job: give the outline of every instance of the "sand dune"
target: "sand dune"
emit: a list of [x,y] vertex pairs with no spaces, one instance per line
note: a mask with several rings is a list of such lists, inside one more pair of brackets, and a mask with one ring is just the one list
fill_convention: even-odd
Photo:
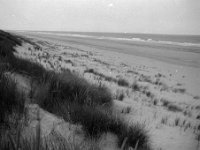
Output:
[[112,92],[115,99],[113,109],[128,122],[135,122],[144,123],[150,133],[153,147],[156,149],[171,150],[196,150],[198,143],[196,138],[199,133],[200,117],[199,111],[200,105],[200,97],[199,93],[200,89],[200,71],[199,67],[200,63],[200,54],[185,47],[180,47],[163,45],[153,45],[143,44],[138,42],[134,43],[130,42],[106,40],[101,40],[85,38],[65,37],[26,33],[20,34],[30,38],[41,47],[42,51],[37,51],[28,44],[21,47],[16,47],[17,51],[16,55],[41,63],[45,68],[59,72],[63,69],[69,69],[84,77],[91,82],[99,84],[100,83],[106,85]]

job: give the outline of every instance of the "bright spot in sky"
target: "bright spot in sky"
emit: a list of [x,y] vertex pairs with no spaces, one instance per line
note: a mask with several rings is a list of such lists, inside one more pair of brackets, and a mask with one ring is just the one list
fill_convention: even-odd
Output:
[[108,7],[113,7],[113,3],[109,3],[111,4],[108,4]]

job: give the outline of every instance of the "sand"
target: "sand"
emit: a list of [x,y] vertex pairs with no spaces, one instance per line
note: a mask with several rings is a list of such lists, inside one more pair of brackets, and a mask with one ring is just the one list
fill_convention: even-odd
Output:
[[[200,133],[199,129],[200,127],[200,102],[200,50],[196,47],[184,47],[172,45],[138,42],[118,40],[111,40],[61,36],[40,34],[24,32],[16,33],[30,38],[42,48],[37,51],[29,44],[24,44],[23,47],[17,47],[18,55],[32,60],[41,63],[45,68],[60,71],[63,69],[69,69],[84,77],[91,82],[98,84],[104,84],[110,89],[113,94],[115,99],[113,109],[129,123],[134,123],[138,122],[144,124],[149,132],[152,145],[155,149],[170,150],[193,150],[200,149],[196,138]],[[114,79],[118,79],[122,78],[129,82],[129,86],[120,86],[113,81],[109,81],[104,77],[110,77]],[[104,75],[103,77],[91,72],[84,72],[89,69],[92,69],[96,72]],[[137,84],[140,90],[134,90],[133,85]],[[124,95],[123,100],[119,100],[120,93]]]

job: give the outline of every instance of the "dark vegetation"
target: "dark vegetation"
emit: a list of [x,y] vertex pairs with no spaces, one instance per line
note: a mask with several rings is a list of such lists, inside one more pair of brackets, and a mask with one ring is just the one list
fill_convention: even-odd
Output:
[[174,88],[172,91],[176,93],[185,93],[186,91],[186,89],[182,88]]
[[131,112],[131,107],[129,106],[127,107],[123,109],[122,109],[121,113],[128,114]]
[[178,112],[182,112],[182,108],[181,108],[178,106],[174,104],[173,104],[169,101],[163,98],[162,97],[161,102],[162,102],[164,107],[166,107],[169,111]]
[[123,100],[125,97],[125,95],[123,91],[117,91],[116,97],[114,97],[118,100],[123,101]]
[[178,126],[180,123],[180,118],[176,118],[174,122],[175,126]]
[[140,88],[138,84],[136,83],[138,82],[134,82],[131,86],[131,87],[133,90],[134,91],[140,91]]
[[4,70],[1,70],[1,67],[0,69],[0,124],[2,124],[8,127],[9,127],[10,123],[9,122],[9,115],[15,113],[15,112],[19,113],[14,115],[19,115],[23,113],[24,107],[24,100],[23,93],[19,93],[17,90],[16,85],[17,84],[6,75],[4,74]]
[[156,106],[158,103],[158,99],[155,98],[153,101],[153,104]]
[[178,106],[174,104],[169,104],[167,108],[168,108],[168,110],[175,112],[182,112],[182,108],[181,108]]
[[167,99],[161,98],[161,102],[163,103],[163,106],[168,107],[168,106],[170,103]]
[[[121,146],[124,141],[125,140],[126,140],[125,149],[129,147],[129,146],[134,147],[138,141],[138,148],[141,149],[150,149],[149,146],[149,138],[147,135],[147,131],[145,130],[143,125],[135,124],[137,125],[127,125],[124,121],[117,117],[114,117],[111,113],[101,109],[96,109],[92,107],[84,106],[75,104],[71,104],[68,108],[70,116],[70,120],[74,123],[77,123],[83,125],[84,131],[85,129],[87,137],[98,138],[103,133],[111,132],[117,135],[119,139],[118,141],[118,145]],[[69,113],[64,109],[60,109],[62,115],[63,114]],[[62,117],[67,116],[66,114]],[[62,108],[64,107],[60,107],[58,108]]]
[[116,79],[112,77],[110,77],[98,72],[93,69],[88,69],[83,72],[87,73],[91,73],[95,75],[99,76],[105,80],[106,81],[117,82],[117,79]]
[[121,78],[119,79],[114,78],[109,76],[107,76],[94,70],[95,69],[88,69],[83,72],[87,73],[91,73],[102,78],[106,81],[114,82],[115,83],[119,85],[120,86],[128,87],[129,85],[128,81],[126,81],[126,80]]
[[19,93],[17,90],[15,81],[9,78],[9,76],[5,74],[6,71],[10,69],[10,64],[8,63],[8,59],[12,59],[13,57],[13,52],[16,51],[12,48],[17,44],[20,45],[21,43],[19,40],[7,33],[2,31],[0,31],[0,124],[3,125],[1,124],[8,126],[10,125],[8,121],[9,121],[9,115],[16,111],[17,113],[18,111],[20,115],[22,113],[24,106],[24,100],[23,93]]
[[[40,85],[38,90],[35,95],[41,106],[49,111],[53,110],[52,105],[53,107],[56,102],[63,103],[76,103],[82,105],[92,106],[105,105],[110,106],[112,103],[112,97],[109,91],[106,87],[99,85],[101,86],[91,84],[84,79],[74,74],[69,71],[65,71],[61,73],[56,73],[50,72],[46,74],[42,78],[39,82]],[[46,94],[40,92],[42,91],[46,91]]]
[[[31,92],[34,103],[38,103],[43,109],[62,117],[67,121],[77,124],[81,124],[87,136],[94,138],[98,138],[102,133],[111,132],[117,135],[119,140],[118,142],[119,146],[124,145],[123,150],[130,146],[133,147],[137,146],[138,149],[149,149],[149,138],[143,126],[137,124],[129,126],[121,119],[113,116],[110,107],[112,104],[112,96],[107,88],[101,85],[95,85],[88,82],[84,79],[74,74],[69,71],[65,71],[61,73],[57,73],[50,71],[48,71],[39,64],[20,58],[14,56],[13,52],[15,52],[13,47],[17,45],[21,45],[23,40],[35,46],[36,49],[39,49],[38,45],[29,41],[30,40],[20,37],[14,36],[6,32],[0,31],[0,118],[1,122],[0,123],[0,149],[19,149],[19,145],[15,143],[21,143],[20,149],[38,149],[40,148],[33,148],[33,145],[40,145],[33,142],[28,141],[22,142],[25,140],[18,138],[21,136],[15,136],[16,138],[12,138],[9,133],[14,130],[14,135],[20,135],[21,130],[16,130],[19,125],[11,126],[13,121],[20,122],[24,112],[25,96],[17,89],[16,84],[7,74],[6,72],[16,72],[23,75],[25,74],[29,76],[34,83]],[[116,82],[122,86],[128,86],[128,82],[122,79]],[[41,147],[40,149],[49,149]],[[11,116],[12,120],[7,116]],[[6,143],[3,139],[7,139]],[[39,139],[35,140],[39,142]],[[14,118],[12,117],[14,113]]]
[[200,99],[200,96],[194,96],[193,98],[196,100]]
[[119,78],[117,82],[119,86],[123,86],[128,87],[129,85],[129,83],[124,79],[120,78],[120,80]]
[[[111,132],[117,135],[119,139],[119,145],[120,147],[124,140],[127,136],[126,146],[130,146],[134,147],[139,139],[140,142],[138,144],[139,147],[147,148],[148,138],[146,131],[138,126],[130,127],[121,120],[119,118],[115,118],[110,112],[109,107],[112,104],[110,92],[109,94],[104,87],[94,87],[90,85],[84,80],[76,77],[69,72],[65,72],[59,76],[57,73],[55,80],[52,76],[46,83],[46,85],[41,86],[42,89],[38,89],[40,92],[36,93],[36,98],[39,102],[40,106],[45,109],[52,113],[56,114],[63,117],[66,121],[70,121],[76,124],[81,124],[86,133],[87,136],[93,138],[98,138],[102,133]],[[57,81],[58,78],[62,79],[62,82]],[[45,94],[40,91],[45,91]]]

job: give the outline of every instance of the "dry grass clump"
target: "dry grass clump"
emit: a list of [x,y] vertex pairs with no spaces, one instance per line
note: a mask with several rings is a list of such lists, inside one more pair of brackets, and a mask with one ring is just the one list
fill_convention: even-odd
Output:
[[0,31],[0,40],[1,42],[5,42],[10,44],[14,46],[17,45],[21,45],[21,41],[18,37],[14,36],[11,34],[7,32],[5,32],[1,30]]
[[170,103],[171,102],[164,98],[160,98],[162,99],[159,101],[161,101],[163,106],[167,107]]
[[115,98],[118,100],[123,101],[123,100],[125,97],[125,93],[123,91],[117,90]]
[[117,99],[121,101],[123,100],[125,96],[123,92],[121,93],[120,94]]
[[131,87],[133,90],[134,91],[140,91],[140,87],[136,81],[132,83],[134,84],[131,85]]
[[[111,99],[110,95],[103,89],[98,89],[102,87],[95,87],[99,90],[96,90],[92,85],[92,91],[88,88],[88,84],[86,84],[84,80],[73,80],[74,76],[69,72],[66,72],[67,75],[64,76],[60,75],[65,78],[63,78],[62,82],[58,82],[54,81],[53,76],[51,79],[46,88],[47,92],[42,92],[39,90],[42,93],[47,93],[46,97],[42,100],[40,100],[40,106],[41,106],[48,111],[63,117],[66,120],[76,124],[81,124],[86,134],[87,135],[92,138],[97,138],[104,133],[111,132],[117,135],[119,139],[119,147],[121,143],[122,145],[123,140],[127,137],[127,141],[126,145],[128,145],[132,147],[136,145],[136,144],[139,139],[138,147],[143,147],[148,141],[148,136],[143,128],[138,128],[140,127],[134,128],[128,126],[119,119],[108,113],[103,112],[103,111],[97,108],[100,106],[104,106],[108,104],[110,105]],[[68,78],[71,76],[72,79]]]
[[149,90],[144,90],[143,93],[148,97],[152,99],[156,96]]
[[11,67],[11,70],[17,72],[21,74],[23,74],[27,75],[36,80],[40,80],[41,77],[47,72],[42,65],[38,64],[39,63],[32,62],[28,60],[21,58],[15,57],[13,57],[9,59],[9,63]]
[[176,118],[174,122],[175,126],[178,126],[180,123],[180,118]]
[[45,92],[47,96],[40,100],[40,106],[49,111],[62,117],[66,120],[76,124],[81,124],[87,136],[93,138],[97,138],[104,133],[111,132],[117,135],[119,139],[119,147],[125,138],[127,137],[126,146],[134,147],[138,141],[138,147],[143,147],[147,145],[148,140],[148,136],[144,128],[139,128],[139,126],[130,127],[118,118],[115,117],[109,113],[106,113],[97,108],[106,109],[105,106],[109,106],[112,101],[110,93],[103,87],[94,86],[87,83],[84,79],[75,77],[71,72],[67,72],[60,74],[55,74],[55,76],[47,77],[46,84],[44,85],[44,89],[40,89],[38,90],[42,93],[43,97]]
[[46,71],[43,66],[37,63],[33,62],[27,60],[22,58],[17,58],[17,57],[11,61],[10,62],[12,66],[14,69],[14,71],[24,74],[26,74],[32,77],[33,78],[40,78],[45,72],[46,74]]
[[193,97],[195,100],[199,100],[200,98],[200,96],[195,96]]
[[116,83],[117,81],[118,80],[112,77],[108,76],[107,76],[94,70],[95,69],[88,69],[83,72],[85,73],[91,73],[104,79],[105,81],[114,82]]
[[168,110],[175,112],[181,112],[182,110],[183,109],[178,106],[173,104],[170,104],[167,106]]
[[17,87],[15,81],[12,80],[9,76],[5,74],[10,68],[10,64],[8,63],[8,59],[12,57],[13,57],[13,52],[15,51],[13,47],[18,44],[19,45],[21,45],[21,42],[16,38],[8,33],[5,32],[0,30],[0,134],[6,129],[11,127],[16,124],[15,119],[20,117],[22,115],[24,108],[24,98],[23,94],[18,92]]
[[36,126],[35,134],[29,136],[31,137],[27,138],[22,135],[22,125],[21,123],[15,130],[6,130],[0,129],[0,134],[1,132],[0,139],[0,149],[3,150],[100,150],[99,146],[97,143],[93,142],[89,143],[84,141],[85,142],[78,143],[74,140],[70,140],[70,142],[62,137],[62,135],[56,133],[52,134],[47,137],[42,137],[41,134],[40,130],[41,130],[40,124],[39,122],[37,128]]
[[24,102],[25,100],[23,94],[18,92],[16,85],[16,83],[7,76],[6,76],[4,71],[1,70],[1,67],[0,70],[0,126],[5,125],[7,125],[6,126],[10,124],[9,119],[9,115],[15,113],[17,113],[22,114],[24,109]]
[[149,141],[150,143],[149,137],[146,130],[145,129],[144,125],[138,124],[134,124],[136,125],[132,125],[127,127],[127,125],[123,126],[122,124],[121,129],[121,131],[119,135],[118,133],[119,140],[118,144],[121,145],[125,141],[126,145],[125,143],[124,149],[128,149],[128,147],[130,147],[140,150],[149,150],[151,149],[150,145]]
[[[25,102],[25,98],[23,93],[20,93],[18,89],[17,90],[16,82],[14,81],[7,75],[6,74],[7,69],[5,68],[1,68],[1,65],[0,67],[0,148],[1,150],[14,149],[10,146],[13,146],[13,142],[10,139],[10,136],[8,136],[8,133],[14,132],[15,134],[17,133],[13,131],[15,131],[19,124],[19,122],[23,116],[24,112]],[[10,142],[9,144],[5,141],[6,139],[10,140]],[[0,64],[2,63],[0,60]]]
[[[55,103],[66,103],[66,102],[70,103],[75,102],[82,105],[96,106],[99,105],[111,105],[112,103],[112,96],[108,89],[104,86],[91,84],[84,79],[74,74],[69,71],[65,71],[65,72],[57,74],[52,72],[47,73],[43,78],[40,83],[39,87],[42,87],[37,91],[35,96],[38,100],[41,106],[49,111],[52,110],[52,105],[53,107]],[[46,93],[46,95],[43,94]]]
[[161,121],[162,124],[167,124],[168,120],[168,117],[166,116],[162,118]]
[[107,76],[94,70],[95,69],[88,69],[83,72],[85,73],[91,73],[95,75],[99,76],[105,80],[106,81],[113,82],[119,85],[120,86],[128,87],[129,85],[128,81],[126,81],[126,80],[121,78],[119,79],[114,78],[109,76]]
[[123,86],[128,87],[129,85],[128,81],[125,80],[125,79],[119,78],[121,79],[118,79],[117,83],[119,86]]
[[183,109],[178,106],[174,104],[173,104],[169,101],[163,98],[162,97],[161,102],[162,102],[164,107],[168,107],[166,108],[170,111],[177,112],[181,112],[182,110]]
[[9,64],[9,70],[18,72],[23,74],[27,74],[33,77],[40,77],[44,72],[45,74],[45,69],[40,65],[36,63],[20,58],[14,56],[13,52],[15,52],[15,50],[13,47],[17,45],[21,45],[22,43],[22,39],[25,40],[24,38],[17,37],[3,31],[0,31],[0,58],[2,62]]
[[75,104],[71,105],[70,104],[69,110],[70,108],[70,119],[71,119],[73,123],[77,123],[82,125],[88,136],[94,138],[98,138],[101,134],[109,132],[116,134],[118,137],[118,144],[120,148],[121,146],[125,139],[126,139],[125,147],[134,147],[138,142],[138,148],[149,148],[149,137],[144,127],[138,124],[136,125],[132,125],[128,126],[125,122],[118,117],[114,117],[113,115],[108,112],[107,112],[101,110],[86,106],[82,106]]
[[[42,92],[43,88],[38,90],[43,93],[41,94],[47,93],[46,97],[42,100],[40,100],[40,106],[41,106],[48,111],[63,117],[66,120],[76,124],[81,124],[87,136],[93,138],[97,138],[104,133],[111,132],[117,135],[119,139],[119,147],[125,138],[127,138],[126,146],[134,147],[138,141],[138,147],[144,147],[144,145],[148,145],[148,136],[144,128],[139,128],[139,126],[130,127],[125,123],[118,118],[115,117],[109,113],[109,109],[105,108],[105,104],[109,106],[112,101],[110,95],[104,88],[100,87],[94,87],[94,85],[90,85],[84,80],[80,78],[75,78],[71,72],[65,72],[65,73],[58,75],[57,74],[55,79],[54,76],[47,77],[45,88],[46,92]],[[102,111],[102,109],[106,109],[108,111]],[[61,79],[61,81],[57,81],[57,79]],[[101,110],[97,109],[101,106]]]
[[153,104],[156,106],[158,103],[158,99],[156,98],[154,99],[153,100]]
[[129,106],[127,107],[123,109],[122,109],[121,113],[128,114],[131,112],[131,107]]
[[150,76],[145,75],[141,74],[139,78],[139,81],[144,82],[146,82],[153,83],[153,82]]
[[186,89],[182,88],[174,88],[172,91],[176,93],[185,93],[186,91]]

